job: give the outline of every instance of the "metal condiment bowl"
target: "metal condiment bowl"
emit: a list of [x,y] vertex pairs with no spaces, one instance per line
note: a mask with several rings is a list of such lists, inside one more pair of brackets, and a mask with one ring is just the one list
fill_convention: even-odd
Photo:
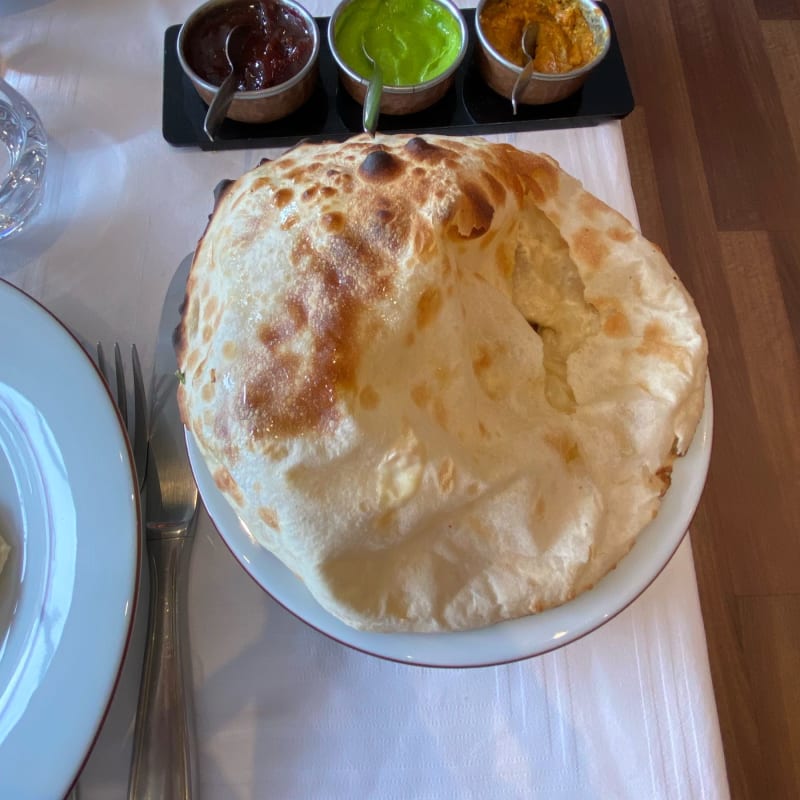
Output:
[[[518,102],[529,105],[537,105],[556,102],[573,94],[583,85],[589,74],[606,56],[610,45],[610,28],[607,18],[599,6],[591,0],[576,0],[594,36],[596,55],[592,60],[579,68],[564,73],[551,73],[533,72],[530,81],[518,97]],[[476,31],[478,42],[476,57],[480,73],[487,84],[497,93],[510,99],[514,85],[523,68],[507,60],[488,41],[480,23],[480,16],[484,6],[493,0],[479,0],[476,9]]]
[[[383,84],[379,112],[390,115],[404,115],[420,111],[431,106],[445,95],[455,79],[455,75],[466,54],[468,41],[468,33],[465,21],[458,7],[449,0],[432,0],[450,12],[458,25],[461,41],[458,53],[452,64],[441,74],[430,80],[415,84],[398,86]],[[363,104],[369,84],[369,79],[358,74],[345,63],[338,51],[335,39],[336,24],[343,10],[356,0],[342,0],[335,9],[329,20],[327,35],[330,50],[338,66],[340,80],[345,89],[359,104]]]
[[[310,58],[297,74],[283,83],[261,90],[236,92],[226,114],[228,118],[245,123],[266,123],[285,117],[302,106],[312,95],[318,79],[318,59],[321,37],[316,21],[307,9],[294,0],[274,0],[277,4],[295,9],[303,19],[312,42]],[[251,6],[250,0],[209,0],[192,12],[180,28],[177,41],[178,58],[181,66],[202,99],[209,105],[219,87],[206,81],[196,74],[187,61],[184,51],[186,41],[192,34],[193,26],[211,11],[220,7]]]

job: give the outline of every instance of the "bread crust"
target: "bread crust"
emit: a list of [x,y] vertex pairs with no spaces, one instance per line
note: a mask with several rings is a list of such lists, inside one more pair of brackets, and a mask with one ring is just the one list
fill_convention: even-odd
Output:
[[707,354],[706,336],[694,303],[661,251],[548,157],[475,138],[401,136],[355,137],[344,144],[305,144],[244,174],[221,195],[194,256],[177,344],[178,361],[186,380],[179,389],[180,410],[219,487],[253,535],[289,567],[328,611],[354,627],[376,631],[437,631],[475,628],[560,605],[593,585],[623,557],[659,507],[675,459],[687,450],[702,412]]

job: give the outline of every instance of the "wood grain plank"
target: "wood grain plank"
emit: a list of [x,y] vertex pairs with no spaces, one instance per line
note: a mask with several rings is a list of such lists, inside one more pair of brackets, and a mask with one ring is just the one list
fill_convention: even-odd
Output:
[[766,22],[760,24],[767,54],[776,79],[782,104],[795,151],[795,161],[800,160],[800,18],[796,21]]
[[800,592],[800,548],[797,544],[800,518],[800,363],[768,234],[757,232],[720,233],[722,253],[731,290],[744,359],[741,368],[746,372],[755,413],[752,423],[757,430],[758,444],[754,454],[758,461],[757,475],[750,476],[759,482],[746,491],[751,500],[743,510],[748,524],[731,529],[729,547],[741,549],[734,562],[734,587],[737,594]]
[[798,228],[793,231],[785,232],[774,232],[770,234],[771,246],[775,257],[775,261],[786,307],[792,311],[789,315],[789,322],[791,326],[796,350],[800,353],[800,286],[800,222]]
[[671,0],[672,13],[694,121],[705,167],[717,225],[720,230],[790,230],[800,218],[800,169],[794,159],[794,152],[779,93],[759,30],[759,21],[751,0],[731,0],[723,4],[713,0]]
[[800,0],[754,0],[754,6],[758,17],[762,20],[779,20],[800,19]]
[[[716,526],[714,510],[710,503],[701,503],[691,526],[691,539],[698,579],[698,587],[708,644],[710,668],[726,762],[726,768],[732,800],[763,800],[764,748],[771,745],[768,741],[762,742],[756,719],[753,687],[751,683],[760,681],[761,675],[751,676],[743,653],[737,603],[733,590],[729,570],[714,567],[725,553],[720,554],[714,531]],[[708,486],[707,491],[714,491],[714,487]],[[713,473],[708,480],[714,481]]]
[[[714,297],[716,286],[708,284],[704,293],[701,284],[713,276],[720,259],[718,242],[713,234],[716,229],[701,153],[694,132],[694,125],[668,0],[654,0],[649,4],[626,3],[614,6],[614,17],[635,97],[646,112],[647,134],[645,145],[649,145],[650,158],[664,212],[666,240],[662,245],[668,248],[673,266],[699,302],[698,294]],[[639,157],[629,152],[629,158],[635,160]],[[729,302],[722,307],[731,308]]]
[[625,140],[632,186],[642,233],[663,250],[668,259],[671,258],[669,244],[650,145],[645,107],[639,106],[622,122],[623,135]]
[[763,748],[765,770],[762,777],[763,798],[795,798],[800,797],[800,661],[800,596],[739,597],[738,604],[743,650],[746,655],[750,684],[754,689],[753,697],[757,727],[761,741],[774,745]]

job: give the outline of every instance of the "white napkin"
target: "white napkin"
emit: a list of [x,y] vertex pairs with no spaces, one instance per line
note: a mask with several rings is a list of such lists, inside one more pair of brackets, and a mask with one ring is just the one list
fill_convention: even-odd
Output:
[[[274,602],[247,576],[204,516],[198,531],[191,571],[190,618],[198,741],[198,783],[203,800],[297,799],[460,800],[623,798],[726,798],[728,791],[688,539],[662,573],[638,600],[594,633],[549,654],[508,665],[473,669],[432,669],[392,663],[351,650],[314,631]],[[131,669],[80,784],[80,800],[123,798],[131,738],[135,672]],[[136,641],[130,661],[140,663],[141,643]]]

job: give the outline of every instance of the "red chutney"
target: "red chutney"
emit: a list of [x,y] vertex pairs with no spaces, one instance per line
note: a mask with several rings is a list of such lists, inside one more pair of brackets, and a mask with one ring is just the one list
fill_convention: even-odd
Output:
[[252,34],[245,41],[242,54],[245,66],[241,71],[237,88],[241,91],[258,91],[283,83],[298,73],[309,60],[313,46],[312,37],[302,16],[294,8],[267,0],[267,2],[237,3],[214,8],[191,25],[185,34],[184,55],[191,68],[198,76],[212,85],[219,86],[228,75],[229,69],[224,49],[228,32],[236,25],[246,25],[252,29]]

